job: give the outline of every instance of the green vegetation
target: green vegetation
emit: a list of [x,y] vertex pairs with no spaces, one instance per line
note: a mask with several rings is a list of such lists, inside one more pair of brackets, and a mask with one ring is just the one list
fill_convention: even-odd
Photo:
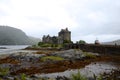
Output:
[[[7,26],[0,26],[0,45],[21,45],[25,44],[23,45],[28,44],[33,44],[33,42],[24,32],[19,29]],[[3,37],[3,35],[4,35],[4,36]]]
[[81,75],[80,71],[77,72],[79,73],[73,74],[71,76],[72,80],[87,80],[87,78],[85,76]]
[[55,44],[47,43],[39,42],[37,46],[38,47],[47,47],[58,48],[62,48],[64,46],[61,44]]
[[97,56],[88,52],[84,52],[84,56],[87,58],[95,59],[96,57]]
[[38,45],[40,47],[52,47],[53,45],[49,43],[47,43],[39,42]]
[[[88,80],[88,78],[86,76],[82,75],[81,74],[79,70],[78,73],[74,74],[71,75],[71,80]],[[93,78],[93,80],[103,80],[103,76],[102,75],[98,76],[97,77],[94,73]]]
[[7,75],[9,72],[9,68],[4,68],[0,67],[0,75],[3,76]]
[[74,43],[72,41],[64,40],[63,44],[59,44],[55,43],[57,44],[48,43],[40,42],[38,43],[38,47],[45,47],[58,48],[62,48],[65,44],[72,43]]
[[45,56],[47,57],[42,57],[41,60],[44,61],[50,60],[57,61],[64,60],[64,58],[55,56]]
[[79,44],[85,44],[87,43],[83,40],[80,40],[75,43]]
[[98,76],[97,80],[103,80],[103,76],[101,75],[99,76]]
[[26,80],[27,76],[23,73],[22,75],[21,73],[21,80]]
[[38,48],[38,45],[33,45],[30,47],[34,48]]
[[38,46],[40,46],[44,44],[43,42],[38,42]]
[[46,43],[40,46],[43,47],[51,47],[52,45],[53,44]]
[[[26,74],[22,73],[21,75],[20,73],[20,77],[15,77],[14,80],[28,80],[27,79],[28,76]],[[20,78],[21,79],[19,79],[19,78]]]
[[64,40],[63,43],[64,44],[69,43],[73,43],[73,42],[68,40]]
[[93,78],[96,80],[103,80],[103,75],[96,76],[94,73]]

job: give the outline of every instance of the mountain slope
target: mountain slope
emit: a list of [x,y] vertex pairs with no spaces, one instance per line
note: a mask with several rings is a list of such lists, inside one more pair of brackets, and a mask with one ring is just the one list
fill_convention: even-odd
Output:
[[113,45],[117,44],[115,45],[120,45],[120,39],[118,40],[117,40],[109,42],[104,42],[103,44]]
[[33,44],[33,42],[22,30],[11,27],[7,26],[0,26],[0,45],[22,45]]
[[40,38],[36,38],[31,36],[28,36],[30,40],[31,40],[33,44],[39,44],[37,43],[42,41],[41,40]]

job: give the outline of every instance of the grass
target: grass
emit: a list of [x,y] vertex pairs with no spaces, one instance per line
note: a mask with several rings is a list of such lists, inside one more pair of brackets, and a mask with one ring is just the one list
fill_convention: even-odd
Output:
[[50,60],[55,61],[65,60],[63,59],[65,58],[54,56],[45,56],[47,57],[42,57],[41,60],[44,61]]
[[48,43],[41,45],[41,47],[51,47],[51,44],[46,44]]
[[[88,78],[80,73],[80,71],[77,72],[79,73],[73,74],[71,76],[71,80],[88,80]],[[103,76],[102,75],[96,76],[94,74],[93,79],[94,80],[103,80]]]
[[88,52],[84,52],[84,55],[86,58],[95,59],[96,57],[97,56]]
[[94,73],[93,76],[94,80],[103,80],[103,75],[96,76]]
[[0,66],[0,75],[3,76],[7,75],[9,72],[9,68],[1,68]]
[[97,80],[103,80],[103,76],[101,75],[99,76],[98,76]]
[[71,80],[87,80],[87,78],[85,76],[81,75],[80,71],[77,72],[79,73],[73,74],[71,76]]
[[21,80],[26,80],[27,76],[23,73],[21,75]]

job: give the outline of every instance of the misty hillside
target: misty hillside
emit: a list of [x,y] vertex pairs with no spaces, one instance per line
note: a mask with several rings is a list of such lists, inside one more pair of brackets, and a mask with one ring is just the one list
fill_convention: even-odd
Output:
[[104,42],[103,44],[113,45],[118,44],[116,45],[120,45],[120,39],[118,40],[117,40],[109,42]]
[[28,35],[29,39],[33,42],[31,43],[38,44],[38,42],[41,42],[41,39],[40,38],[36,38],[31,36],[29,36]]
[[30,39],[22,30],[7,26],[0,26],[0,45],[27,45],[34,44],[33,40]]

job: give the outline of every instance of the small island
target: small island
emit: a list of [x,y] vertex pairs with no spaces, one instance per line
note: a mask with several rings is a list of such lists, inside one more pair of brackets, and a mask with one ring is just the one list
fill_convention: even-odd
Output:
[[8,49],[5,47],[0,47],[0,49]]
[[[120,53],[119,55],[120,46],[105,45],[97,44],[87,44],[85,41],[81,40],[74,43],[71,40],[71,32],[70,32],[67,27],[66,29],[61,29],[61,30],[58,34],[58,36],[54,36],[52,37],[48,35],[47,36],[43,36],[42,42],[40,42],[36,45],[30,46],[26,48],[19,52],[15,52],[11,54],[8,54],[3,57],[0,57],[0,79],[5,80],[105,80],[119,80],[120,72]],[[115,50],[111,52],[111,48]]]

